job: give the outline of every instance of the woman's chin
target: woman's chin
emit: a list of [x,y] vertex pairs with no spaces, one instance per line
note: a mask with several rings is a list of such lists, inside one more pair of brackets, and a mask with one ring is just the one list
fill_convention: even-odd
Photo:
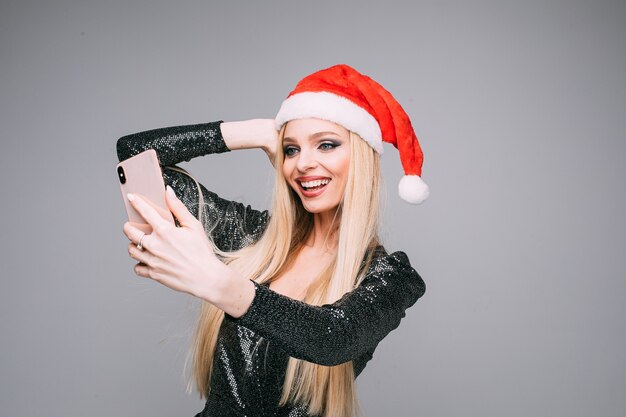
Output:
[[326,190],[322,190],[322,192],[316,195],[308,195],[304,194],[298,190],[293,190],[299,199],[304,209],[308,212],[314,214],[320,214],[328,212],[332,212],[334,214],[340,202],[341,198],[337,194],[333,188]]
[[337,204],[326,204],[319,202],[314,203],[302,201],[304,209],[308,212],[312,214],[334,213],[339,205]]

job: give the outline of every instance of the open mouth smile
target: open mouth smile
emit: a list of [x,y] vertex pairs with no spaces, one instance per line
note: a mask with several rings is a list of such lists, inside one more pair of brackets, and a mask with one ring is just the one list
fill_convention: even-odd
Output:
[[296,182],[299,184],[301,193],[307,197],[312,197],[316,196],[320,194],[324,191],[326,186],[330,183],[331,179],[327,178],[319,177],[320,178],[310,179],[308,178],[296,179]]

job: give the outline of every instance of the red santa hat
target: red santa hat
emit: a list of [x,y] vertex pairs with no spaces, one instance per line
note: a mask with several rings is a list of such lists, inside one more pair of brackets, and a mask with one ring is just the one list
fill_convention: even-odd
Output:
[[399,196],[409,203],[420,204],[429,196],[429,188],[421,179],[423,154],[408,115],[390,93],[375,81],[344,64],[318,71],[302,79],[283,102],[275,120],[277,130],[290,120],[306,118],[318,118],[334,122],[358,134],[379,154],[383,153],[383,141],[392,144],[398,149],[405,175],[399,182]]

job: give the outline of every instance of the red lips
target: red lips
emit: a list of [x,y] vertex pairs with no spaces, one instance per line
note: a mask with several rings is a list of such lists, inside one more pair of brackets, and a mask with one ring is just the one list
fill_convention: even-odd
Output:
[[[301,194],[305,197],[309,198],[316,197],[323,193],[326,187],[331,180],[329,177],[317,176],[303,176],[295,178],[297,183],[298,183]],[[301,184],[304,182],[318,181],[316,180],[328,180],[328,183],[318,186],[313,189],[307,189]]]

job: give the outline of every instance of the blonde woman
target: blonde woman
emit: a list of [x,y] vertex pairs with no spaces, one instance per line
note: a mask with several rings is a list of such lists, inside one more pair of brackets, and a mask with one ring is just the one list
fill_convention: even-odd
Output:
[[[130,196],[133,205],[154,229],[148,236],[128,223],[124,224],[130,256],[137,261],[135,273],[204,300],[193,347],[193,370],[197,389],[206,399],[205,409],[195,417],[290,416],[350,417],[359,413],[354,383],[382,339],[398,326],[406,311],[424,292],[426,286],[403,252],[387,253],[378,240],[379,162],[383,140],[391,143],[399,149],[406,176],[400,182],[400,194],[405,200],[417,204],[428,196],[428,188],[421,179],[422,153],[408,117],[391,95],[374,81],[346,65],[338,65],[306,76],[284,102],[275,120],[258,119],[240,122],[219,122],[159,129],[126,136],[117,141],[118,156],[121,161],[150,148],[157,150],[168,192],[166,200],[180,227],[175,227],[161,218],[139,195]],[[219,198],[174,164],[196,157],[245,148],[261,148],[270,158],[276,171],[271,212],[254,210],[249,206]]]

